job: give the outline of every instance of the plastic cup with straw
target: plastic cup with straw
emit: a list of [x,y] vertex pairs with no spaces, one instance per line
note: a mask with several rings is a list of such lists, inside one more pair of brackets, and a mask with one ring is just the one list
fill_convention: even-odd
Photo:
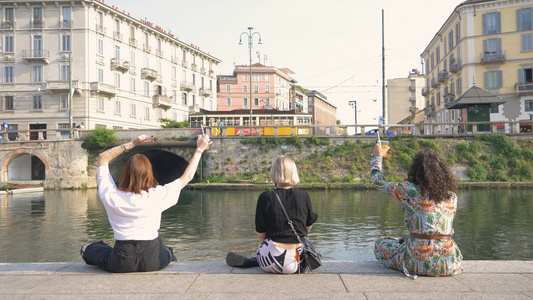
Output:
[[[207,135],[205,132],[205,127],[204,129],[203,124],[201,124],[202,135],[198,135],[198,140],[204,138],[202,137]],[[206,149],[209,149],[209,147],[208,145]]]
[[[379,132],[379,128],[377,131],[378,141],[379,144],[382,149],[387,149],[389,146],[389,141],[381,141]],[[384,152],[383,157],[385,157],[388,155],[385,153]]]

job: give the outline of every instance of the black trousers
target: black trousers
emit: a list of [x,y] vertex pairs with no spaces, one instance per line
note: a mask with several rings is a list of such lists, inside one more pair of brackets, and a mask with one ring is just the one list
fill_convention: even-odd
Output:
[[113,248],[102,241],[90,244],[82,254],[84,261],[90,265],[95,265],[109,272],[117,273],[138,272],[144,272],[160,270],[168,266],[171,261],[176,261],[172,248],[165,246],[160,237],[149,241],[116,241]]

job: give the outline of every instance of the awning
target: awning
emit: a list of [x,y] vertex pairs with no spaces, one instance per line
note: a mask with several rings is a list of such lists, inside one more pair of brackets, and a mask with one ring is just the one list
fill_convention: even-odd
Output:
[[295,102],[294,104],[296,105],[294,106],[303,107],[303,105]]
[[464,108],[476,105],[488,105],[491,107],[497,106],[506,102],[506,101],[495,95],[489,92],[474,85],[467,91],[456,100],[452,102],[445,105],[448,109],[457,109]]

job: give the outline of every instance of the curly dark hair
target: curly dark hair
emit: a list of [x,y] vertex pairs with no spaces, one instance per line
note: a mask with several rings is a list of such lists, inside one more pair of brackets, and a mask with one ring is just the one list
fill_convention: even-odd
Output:
[[450,192],[457,193],[458,189],[458,184],[450,169],[443,159],[433,150],[428,148],[420,151],[416,154],[410,167],[407,180],[419,186],[423,195],[427,195],[432,200],[436,203],[449,199],[450,195]]

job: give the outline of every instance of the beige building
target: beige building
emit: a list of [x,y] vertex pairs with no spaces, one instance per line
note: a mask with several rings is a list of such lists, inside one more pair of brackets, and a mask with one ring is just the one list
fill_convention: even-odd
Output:
[[425,83],[425,76],[415,69],[408,73],[409,74],[407,78],[396,78],[387,80],[387,104],[386,113],[387,119],[384,124],[396,124],[410,116],[414,116],[419,111],[424,109],[425,105],[425,100],[421,93]]
[[326,96],[317,91],[313,90],[307,92],[308,106],[308,112],[313,115],[313,123],[316,125],[335,125],[337,120],[336,107],[328,101]]
[[[507,102],[486,111],[492,121],[530,121],[533,117],[533,0],[470,0],[463,2],[456,7],[420,56],[425,61],[426,86],[422,93],[425,97],[426,122],[443,122],[476,121],[467,110],[445,109],[475,84]],[[438,130],[442,132],[451,131],[450,126],[439,126]],[[510,132],[510,128],[503,126],[497,130]],[[467,115],[471,116],[469,121]]]
[[[184,43],[152,22],[134,18],[126,11],[96,0],[52,1],[22,1],[1,1],[0,6],[0,38],[1,42],[0,65],[0,110],[3,122],[8,122],[10,129],[18,130],[37,129],[66,129],[70,127],[69,112],[71,107],[73,125],[84,123],[86,129],[101,127],[116,129],[141,128],[160,128],[159,118],[166,118],[178,121],[187,120],[190,108],[216,109],[216,68],[220,60],[203,51],[197,46]],[[68,136],[69,130],[64,130],[62,136]]]

